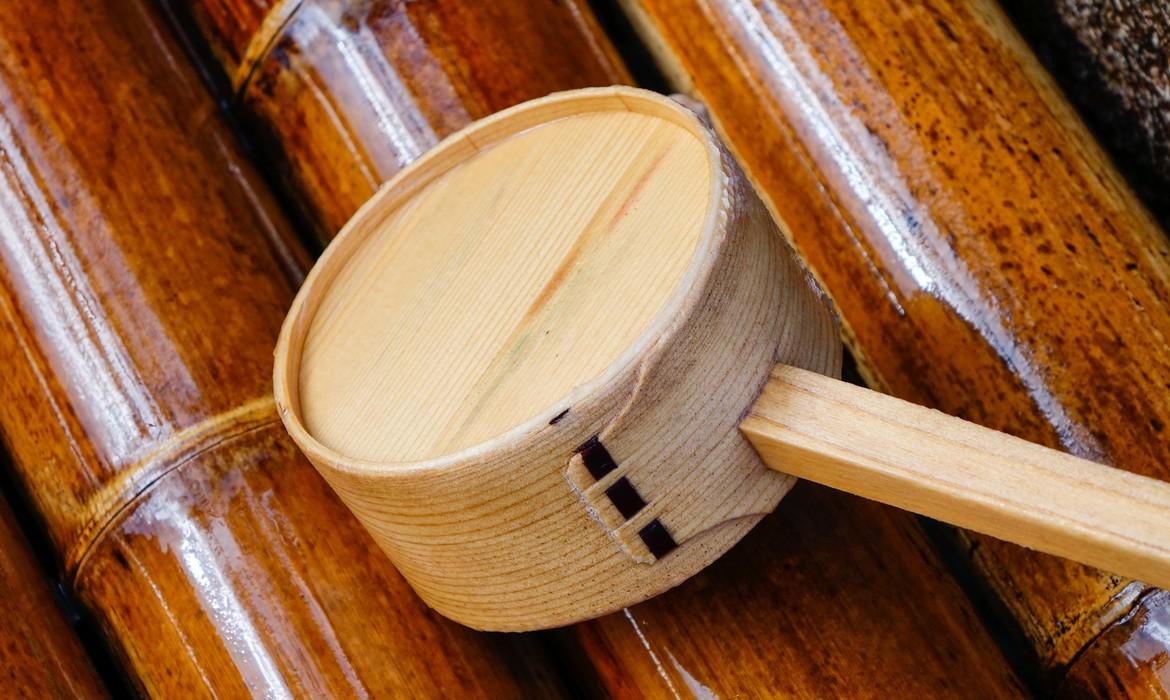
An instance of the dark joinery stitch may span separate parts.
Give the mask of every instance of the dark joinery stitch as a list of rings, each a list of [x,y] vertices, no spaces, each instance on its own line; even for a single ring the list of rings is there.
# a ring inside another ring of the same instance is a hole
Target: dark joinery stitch
[[[677,547],[677,543],[659,520],[655,519],[642,528],[638,534],[649,550],[655,558],[661,558]]]
[[[640,495],[629,480],[623,476],[607,489],[605,493],[624,518],[628,520],[643,508],[646,504]]]
[[[594,435],[574,451],[581,455],[586,468],[595,480],[599,480],[617,468],[617,464],[598,436]],[[642,510],[647,504],[629,479],[622,475],[604,492],[624,519],[628,520]],[[653,519],[637,533],[656,560],[661,558],[677,547],[677,543],[667,529],[658,519]]]
[[[604,445],[600,443],[599,438],[595,435],[577,448],[576,452],[580,454],[587,469],[595,480],[599,480],[618,467]]]

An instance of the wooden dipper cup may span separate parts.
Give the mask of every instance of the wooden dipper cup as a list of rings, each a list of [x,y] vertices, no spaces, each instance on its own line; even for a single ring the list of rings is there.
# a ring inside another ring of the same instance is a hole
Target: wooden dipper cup
[[[523,630],[567,624],[639,602],[685,580],[720,556],[775,507],[797,476],[1160,585],[1170,585],[1170,485],[1073,457],[830,378],[839,371],[840,345],[833,318],[744,176],[711,132],[688,110],[661,95],[624,87],[560,93],[511,108],[452,135],[385,185],[348,223],[307,278],[285,322],[276,351],[275,394],[283,421],[293,438],[429,605],[459,622],[487,630]]]

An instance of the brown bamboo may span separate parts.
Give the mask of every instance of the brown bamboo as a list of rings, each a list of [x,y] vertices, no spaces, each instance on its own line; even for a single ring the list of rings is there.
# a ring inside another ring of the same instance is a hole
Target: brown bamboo
[[[1165,697],[1166,646],[1169,642],[1166,631],[1170,625],[1170,594],[1163,590],[1154,590],[1146,593],[1144,598],[1104,632],[1096,642],[1087,648],[1071,667],[1059,686],[1057,695],[1062,698]]]
[[[438,618],[419,601],[284,435],[270,397],[271,355],[277,331],[303,270],[304,254],[237,149],[214,104],[153,6],[141,0],[102,0],[82,4],[16,0],[0,5],[0,358],[0,428],[17,474],[48,532],[75,592],[91,612],[133,684],[145,695],[175,697],[260,695],[270,697],[520,697],[561,695],[565,690],[536,640],[489,638]]]
[[[8,692],[31,698],[84,699],[109,697],[80,642],[66,621],[6,501],[0,498],[0,593],[5,605],[5,622],[0,628],[0,674]]]
[[[207,29],[205,35],[209,38],[208,48],[232,86],[239,86],[249,77],[246,73],[293,11],[301,4],[302,0],[201,0],[197,2],[190,0],[160,0],[168,10],[182,14],[182,21],[195,23]]]
[[[721,696],[781,694],[810,698],[843,693],[854,697],[927,696],[1012,697],[1022,692],[999,651],[911,518],[884,508],[808,486],[786,498],[783,509],[713,567],[666,595],[621,614],[562,631],[561,638],[588,651],[586,659],[564,658],[600,675],[604,691],[623,697],[667,697],[706,689]],[[303,43],[309,21],[294,13],[257,68],[242,71],[282,89],[242,85],[237,101],[241,116],[267,144],[268,166],[276,173],[305,173],[286,180],[287,193],[329,231],[346,220],[376,183],[393,173],[407,157],[372,168],[364,153],[403,153],[390,133],[368,127],[376,123],[361,70],[346,70],[337,53],[379,52],[397,76],[427,73],[426,85],[458,85],[460,99],[433,99],[426,90],[391,106],[395,123],[432,125],[438,135],[492,108],[583,82],[572,70],[606,42],[597,35],[588,43],[551,42],[508,31],[492,22],[495,11],[538,17],[548,11],[546,3],[513,3],[504,11],[483,4],[425,2],[404,6],[393,3],[354,3],[348,22],[331,29],[354,34],[348,49]],[[485,62],[514,50],[513,44],[530,45],[524,72],[504,64],[491,71]],[[535,67],[554,45],[576,57],[550,59],[549,74]],[[587,75],[591,83],[622,79],[624,71],[596,70]],[[302,116],[323,109],[321,95],[328,95],[334,117],[307,120]],[[472,89],[466,81],[470,64],[487,86]],[[465,22],[444,25],[439,17],[460,16]],[[212,46],[223,40],[204,24]]]
[[[1060,85],[1139,194],[1165,226],[1170,225],[1170,203],[1165,195],[1170,188],[1170,4],[1147,0],[1001,0],[1003,6]]]
[[[629,0],[626,6],[673,79],[704,97],[718,125],[842,314],[848,340],[873,387],[998,429],[1153,477],[1168,477],[1170,397],[1163,384],[1170,369],[1167,242],[997,7],[986,0],[903,2],[683,0]],[[986,538],[964,536],[960,549],[1007,610],[1054,681],[1072,663],[1071,676],[1093,674],[1075,661],[1091,659],[1099,670],[1132,658],[1124,649],[1132,638],[1166,649],[1154,631],[1135,629],[1132,620],[1159,620],[1162,598],[1136,583]],[[1156,662],[1146,662],[1122,683],[1134,695],[1162,685]]]
[[[266,15],[253,14],[245,0],[190,2],[190,12],[229,76],[257,144],[289,197],[322,241],[329,241],[351,215],[386,179],[442,138],[473,120],[522,101],[563,89],[628,82],[628,75],[582,0],[487,3],[440,2],[406,3],[364,0],[286,0],[272,3]],[[237,63],[235,56],[251,58],[251,62]]]

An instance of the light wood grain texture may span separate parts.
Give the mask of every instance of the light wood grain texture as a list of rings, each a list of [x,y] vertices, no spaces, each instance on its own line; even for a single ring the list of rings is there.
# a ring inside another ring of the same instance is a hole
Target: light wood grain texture
[[[1170,484],[1084,460],[976,425],[924,407],[792,367],[778,366],[741,428],[769,466],[777,470],[1022,545],[1163,586],[1170,585]]]
[[[793,479],[767,470],[736,426],[778,358],[824,373],[838,372],[840,351],[835,325],[750,188],[712,135],[689,111],[659,95],[623,87],[559,94],[505,111],[456,134],[390,182],[356,215],[314,269],[290,310],[277,347],[274,389],[282,417],[293,437],[429,605],[464,624],[497,630],[542,627],[598,616],[663,591],[703,568],[741,538],[789,490]],[[511,381],[496,358],[511,353],[530,326],[561,351],[601,357],[529,359],[524,351],[512,355],[523,375],[489,414],[472,421],[469,439],[453,432],[430,444],[418,438],[428,426],[445,430],[468,422],[458,414],[474,383],[455,391],[439,379],[443,369],[460,378],[445,350],[380,366],[369,358],[400,342],[456,346],[472,380]],[[439,275],[443,294],[405,300],[430,309],[404,327],[387,328],[359,314],[361,303],[384,298],[377,281],[404,289]],[[399,393],[369,389],[362,413],[349,404],[369,375],[343,378],[340,393],[328,385],[346,365],[377,368],[410,385]],[[405,428],[393,427],[377,414],[401,399],[433,411]],[[466,228],[450,234],[466,244],[445,248],[444,238],[403,241],[414,216],[432,217],[425,229]],[[340,433],[370,431],[396,429],[408,451]],[[534,230],[551,253],[526,265]],[[461,259],[482,257],[476,274],[462,274]],[[305,420],[330,411],[336,401],[342,421]],[[544,161],[564,167],[531,177]],[[523,383],[548,383],[537,392]],[[432,244],[446,253],[425,254]]]
[[[430,182],[407,203],[377,216],[382,235],[370,238],[325,290],[307,334],[301,361],[301,408],[307,430],[326,446],[350,457],[383,462],[420,461],[465,449],[508,431],[542,413],[562,411],[561,401],[574,389],[597,378],[641,336],[677,288],[692,261],[704,226],[711,186],[707,148],[690,131],[660,117],[628,111],[604,111],[561,120],[552,128],[534,128],[486,149]]]

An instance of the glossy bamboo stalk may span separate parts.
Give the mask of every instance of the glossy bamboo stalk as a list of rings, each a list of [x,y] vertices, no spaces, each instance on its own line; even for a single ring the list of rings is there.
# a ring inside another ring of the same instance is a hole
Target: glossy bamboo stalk
[[[1165,651],[1170,642],[1170,593],[1162,589],[1147,592],[1144,599],[1102,633],[1101,637],[1083,653],[1071,667],[1059,687],[1058,695],[1062,698],[1078,698],[1165,697],[1165,678],[1168,668],[1168,660]]]
[[[150,696],[383,697],[508,697],[560,695],[564,690],[535,641],[483,636],[437,617],[419,601],[286,437],[270,399],[271,348],[306,262],[282,218],[241,156],[209,95],[152,5],[142,0],[99,0],[85,4],[16,0],[0,4],[0,196],[0,428],[18,476],[44,522],[73,588],[92,613],[137,689]]]
[[[204,28],[211,54],[224,72],[232,88],[237,88],[247,80],[248,72],[293,11],[302,4],[303,0],[161,0],[164,6],[184,13],[183,21],[192,21]]]
[[[999,652],[913,519],[900,511],[808,483],[800,483],[768,518],[716,564],[671,591],[619,613],[568,628],[562,632],[583,647],[609,694],[636,697],[953,698],[1020,697],[1026,693],[1004,664]]]
[[[351,215],[386,179],[442,138],[473,120],[523,101],[563,89],[628,82],[629,77],[582,0],[469,3],[453,1],[410,3],[367,0],[287,0],[270,2],[265,16],[250,13],[257,6],[247,0],[192,0],[178,8],[194,18],[228,75],[253,137],[288,195],[322,241],[329,241]]]
[[[705,690],[730,697],[787,693],[799,697],[822,697],[836,693],[855,697],[930,696],[1011,697],[1021,692],[997,647],[976,620],[969,605],[908,516],[809,486],[785,499],[781,512],[709,570],[666,595],[623,613],[562,631],[571,648],[565,659],[599,675],[606,691],[620,697],[666,697]],[[509,3],[510,9],[439,1],[402,6],[395,3],[353,3],[353,21],[310,32],[304,29],[329,14],[293,15],[271,53],[258,58],[261,68],[242,71],[281,87],[280,91],[243,85],[242,116],[273,141],[266,151],[280,156],[267,164],[276,171],[307,173],[288,183],[290,196],[335,227],[360,205],[371,173],[381,180],[413,156],[401,146],[397,131],[371,128],[378,123],[427,124],[439,135],[512,99],[580,85],[582,77],[560,67],[588,62],[605,39],[568,45],[561,41],[548,61],[539,61],[540,51],[554,51],[551,43],[513,34],[490,21],[496,11],[536,17],[548,11],[546,3]],[[426,74],[418,83],[423,97],[382,104],[389,112],[374,114],[372,94],[398,94],[394,76]],[[381,55],[389,64],[373,86],[361,66],[348,68],[336,55],[358,52]],[[516,43],[532,42],[526,72],[503,66],[491,71],[482,62],[509,55]],[[321,95],[355,97],[331,101],[334,117],[305,121],[299,116],[322,108]],[[334,45],[301,42],[322,32],[354,37]],[[624,78],[621,70],[589,72],[588,80],[601,83]],[[467,65],[478,65],[483,85],[467,83]],[[372,169],[366,153],[387,154],[383,164]],[[457,99],[438,99],[450,85],[459,86]],[[574,659],[576,644],[588,651],[586,659]],[[463,22],[443,24],[448,15],[462,17]],[[214,46],[226,40],[212,33],[208,41]],[[345,188],[340,198],[331,183]]]
[[[107,694],[83,647],[66,621],[6,501],[0,498],[0,597],[4,602],[4,623],[0,628],[0,673],[8,692],[32,698],[55,698],[62,700],[104,698]]]
[[[852,3],[845,0],[627,0],[627,8],[674,80],[699,94],[800,252],[836,303],[863,372],[875,387],[973,421],[1157,478],[1170,477],[1170,395],[1163,384],[1170,371],[1169,251],[1164,238],[997,7],[986,0]],[[1135,583],[987,538],[966,537],[961,548],[1055,676],[1077,658],[1123,657],[1126,636],[1112,634],[1119,619],[1161,619],[1160,611],[1132,612],[1164,601]],[[1161,685],[1156,665],[1148,662],[1124,686],[1135,694]],[[1145,638],[1164,649],[1155,630]]]
[[[1149,207],[1153,209],[1164,227],[1170,225],[1170,201],[1165,194],[1170,190],[1170,3],[1146,0],[1000,0],[1047,67]]]

